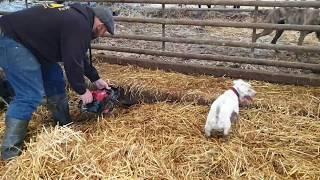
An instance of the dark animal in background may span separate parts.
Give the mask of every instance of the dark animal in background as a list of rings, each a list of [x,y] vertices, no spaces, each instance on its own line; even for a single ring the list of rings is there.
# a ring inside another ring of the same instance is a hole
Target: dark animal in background
[[[266,17],[264,20],[265,23],[282,24],[288,24],[307,25],[320,25],[320,17],[319,13],[320,13],[319,9],[297,8],[278,8],[270,11],[270,12]],[[300,36],[298,41],[298,45],[302,45],[303,42],[307,34],[314,32],[312,31],[300,31]],[[270,34],[275,30],[269,29],[264,29],[262,32],[257,34],[257,39],[263,36],[265,36]],[[278,40],[284,31],[285,30],[276,30],[276,34],[272,41],[271,42],[272,44],[276,44],[277,40]],[[320,31],[315,31],[316,35],[319,40],[320,40]]]

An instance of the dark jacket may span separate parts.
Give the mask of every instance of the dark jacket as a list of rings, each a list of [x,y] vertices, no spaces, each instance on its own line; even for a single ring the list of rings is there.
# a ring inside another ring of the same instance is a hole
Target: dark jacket
[[[92,31],[94,20],[94,13],[89,7],[76,4],[65,6],[61,5],[57,6],[46,4],[15,12],[8,15],[5,15],[0,18],[0,26],[5,35],[13,39],[22,44],[33,53],[41,64],[56,62],[63,62],[65,71],[69,82],[72,88],[79,94],[84,94],[86,90],[84,75],[88,77],[92,81],[98,80],[99,76],[95,68],[90,65],[88,61],[87,53],[92,37]]]

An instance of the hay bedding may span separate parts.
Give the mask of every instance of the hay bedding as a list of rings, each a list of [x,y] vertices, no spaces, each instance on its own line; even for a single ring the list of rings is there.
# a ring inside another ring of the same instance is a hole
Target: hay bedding
[[[84,132],[68,129],[46,129],[37,136],[36,142],[28,144],[28,149],[21,157],[7,165],[3,170],[5,177],[9,178],[28,179],[49,178],[56,179],[60,177],[73,179],[84,178],[92,179],[97,178],[150,178],[163,179],[216,177],[221,178],[259,178],[270,177],[315,178],[319,175],[319,125],[310,118],[271,113],[262,109],[252,109],[242,111],[241,121],[233,131],[232,136],[228,142],[218,139],[207,139],[203,136],[202,127],[207,111],[207,106],[195,106],[188,104],[172,104],[160,103],[152,105],[142,105],[133,109],[128,113],[109,119],[97,122]]]
[[[123,113],[119,110],[112,116],[84,122],[77,122],[69,128],[56,128],[48,127],[42,128],[44,119],[48,117],[47,112],[41,109],[37,112],[31,126],[30,139],[25,152],[20,157],[6,165],[0,165],[0,173],[4,179],[99,179],[114,178],[127,179],[131,178],[180,179],[203,179],[208,178],[233,179],[246,178],[260,179],[264,178],[315,179],[320,176],[320,159],[319,88],[311,88],[288,86],[281,86],[258,82],[252,82],[259,93],[254,107],[242,109],[240,122],[234,126],[230,139],[226,141],[222,139],[206,139],[203,134],[203,127],[209,109],[207,105],[196,105],[190,102],[145,104],[138,105]],[[180,93],[180,97],[197,89],[189,96],[202,96],[209,101],[231,85],[231,80],[202,76],[196,77],[158,71],[151,71],[130,66],[120,66],[103,64],[98,67],[104,70],[102,76],[116,83],[127,87],[127,89],[142,94],[146,91],[151,91],[156,96],[166,91]],[[3,134],[4,124],[1,120],[1,137]],[[305,107],[306,103],[313,106]],[[179,80],[173,84],[173,79]],[[139,84],[145,85],[140,88]]]
[[[125,66],[102,64],[97,68],[105,78],[111,79],[113,83],[118,84],[132,92],[139,94],[142,92],[148,92],[159,99],[164,99],[172,96],[177,97],[183,101],[185,100],[197,102],[201,104],[209,104],[232,85],[232,80],[227,78],[217,78],[206,76],[191,76],[173,73],[165,73],[162,71],[151,71],[144,69],[131,66]],[[271,111],[279,113],[298,115],[309,116],[318,119],[320,118],[320,88],[311,88],[298,86],[280,85],[256,81],[251,81],[251,84],[254,86],[258,93],[256,99],[255,106],[259,107],[263,107]],[[165,94],[165,97],[161,97]]]

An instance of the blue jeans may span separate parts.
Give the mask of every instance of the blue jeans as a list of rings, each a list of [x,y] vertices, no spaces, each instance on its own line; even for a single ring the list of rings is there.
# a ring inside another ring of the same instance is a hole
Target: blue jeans
[[[36,110],[45,95],[45,91],[48,97],[58,94],[65,94],[65,86],[64,79],[61,67],[56,63],[41,66],[34,55],[29,50],[19,43],[5,36],[0,35],[0,67],[2,67],[8,80],[13,88],[15,93],[15,97],[10,103],[7,113],[7,117],[16,119],[29,121],[32,117],[32,113]]]
[[[64,76],[63,71],[61,67],[58,63],[49,63],[51,64],[46,64],[41,66],[43,82],[44,87],[46,96],[49,97],[59,95],[63,96],[67,94],[66,93],[65,86],[66,86]]]

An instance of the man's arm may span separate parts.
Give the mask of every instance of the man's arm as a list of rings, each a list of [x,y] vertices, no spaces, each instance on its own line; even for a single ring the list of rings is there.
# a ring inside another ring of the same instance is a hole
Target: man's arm
[[[87,78],[92,82],[94,82],[99,79],[100,79],[100,77],[95,67],[90,64],[88,56],[86,55],[85,59],[84,60],[84,73]]]
[[[84,77],[85,72],[84,71],[85,65],[84,60],[86,57],[86,52],[88,48],[88,44],[90,43],[90,32],[91,32],[90,28],[85,26],[87,24],[82,24],[81,21],[75,21],[69,17],[68,19],[64,19],[62,26],[61,37],[61,52],[62,60],[64,63],[64,67],[68,81],[75,92],[76,91],[80,95],[86,93],[86,87]]]

